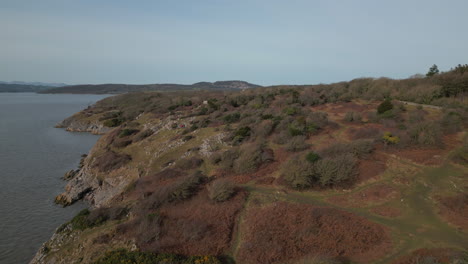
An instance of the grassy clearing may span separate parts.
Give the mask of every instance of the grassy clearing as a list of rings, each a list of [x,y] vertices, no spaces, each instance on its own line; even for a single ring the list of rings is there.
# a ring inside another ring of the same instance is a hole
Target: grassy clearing
[[[419,248],[426,247],[450,247],[462,249],[468,244],[468,238],[466,234],[441,219],[437,213],[437,206],[432,197],[437,194],[448,194],[455,193],[459,190],[453,186],[461,186],[466,183],[466,170],[447,164],[440,167],[427,167],[396,157],[391,158],[392,166],[376,181],[359,186],[349,191],[344,192],[340,190],[310,191],[303,192],[291,190],[283,191],[282,188],[269,186],[257,186],[251,183],[244,186],[251,194],[245,208],[253,203],[267,204],[282,201],[297,203],[311,204],[336,208],[351,212],[388,227],[392,230],[392,237],[394,248],[392,252],[378,263],[389,263],[395,259]],[[401,197],[385,202],[384,204],[400,209],[403,215],[393,218],[382,217],[370,212],[373,206],[358,208],[341,207],[326,201],[327,198],[356,193],[380,183],[385,183],[397,188],[401,193]],[[411,177],[412,181],[409,185],[403,184],[397,184],[393,182],[394,178],[402,176]],[[239,233],[236,234],[235,245],[233,252],[234,256],[242,238],[242,221],[240,221]],[[397,169],[399,164],[403,169]]]

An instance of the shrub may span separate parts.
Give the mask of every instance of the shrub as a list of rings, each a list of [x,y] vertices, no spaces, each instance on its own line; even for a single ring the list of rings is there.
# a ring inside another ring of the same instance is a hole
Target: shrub
[[[251,128],[247,126],[243,127],[241,127],[236,130],[233,137],[233,141],[234,143],[238,143],[242,142],[245,138],[249,137],[251,133]]]
[[[409,112],[409,122],[414,123],[420,122],[424,121],[426,113],[425,111],[421,110],[417,110]]]
[[[185,142],[186,142],[194,138],[195,137],[191,135],[188,135],[184,136],[182,140]]]
[[[392,133],[390,132],[385,132],[382,138],[385,143],[388,144],[396,144],[400,142],[400,138],[397,136],[392,135]]]
[[[170,202],[175,201],[180,201],[185,200],[193,196],[198,190],[199,185],[200,185],[204,182],[205,178],[205,177],[201,172],[197,172],[192,175],[178,182],[177,186],[172,191],[170,195],[169,200]]]
[[[298,156],[293,157],[283,164],[281,169],[282,173],[282,178],[292,187],[297,189],[301,189],[308,188],[312,186],[314,182],[314,168],[312,164],[308,162],[304,162],[304,160]]]
[[[126,215],[127,211],[125,208],[116,207],[118,208],[99,208],[92,211],[85,209],[81,210],[70,222],[72,229],[82,230],[93,227],[98,226],[109,220],[114,220],[119,219]]]
[[[428,121],[430,122],[424,122],[416,124],[410,128],[408,132],[411,139],[414,144],[433,146],[439,145],[442,143],[441,140],[442,134],[440,125],[437,123]]]
[[[282,131],[278,133],[273,135],[272,137],[272,141],[277,144],[281,144],[280,145],[287,143],[288,141],[291,137],[288,132],[284,131]]]
[[[318,178],[318,182],[323,186],[329,186],[338,184],[353,179],[356,174],[355,168],[357,164],[356,160],[352,154],[347,153],[331,158],[325,158],[320,160],[316,162],[315,167],[316,177]]]
[[[314,163],[320,159],[320,156],[316,153],[312,151],[310,152],[306,155],[306,160],[311,163]]]
[[[203,159],[195,157],[190,157],[192,158],[186,158],[180,159],[178,162],[177,161],[175,166],[180,169],[185,170],[194,169],[200,167],[200,166],[203,162]]]
[[[234,123],[238,121],[239,121],[241,114],[237,112],[238,113],[229,114],[225,116],[224,116],[223,120],[227,123]]]
[[[218,162],[218,163],[222,168],[227,169],[232,169],[233,165],[234,167],[234,162],[239,156],[239,150],[236,148],[232,149],[230,149],[225,151],[220,155],[220,159]]]
[[[362,117],[360,113],[354,112],[347,112],[344,117],[344,121],[351,122],[360,122],[362,121]]]
[[[123,119],[119,118],[112,118],[114,119],[105,120],[103,123],[104,126],[109,127],[116,127],[123,123]]]
[[[463,125],[463,121],[460,113],[453,111],[449,111],[451,112],[445,113],[440,122],[444,130],[445,131],[449,133],[454,133],[462,130]]]
[[[454,150],[454,152],[452,152],[451,157],[454,161],[465,166],[468,165],[468,137],[466,134],[465,136],[462,145]]]
[[[320,151],[321,157],[336,157],[346,153],[352,154],[359,157],[372,152],[373,150],[373,145],[372,140],[361,139],[348,143],[336,143]]]
[[[108,172],[117,169],[121,167],[130,161],[131,161],[131,156],[130,156],[126,154],[119,154],[109,150],[109,151],[97,156],[94,161],[92,165],[92,167],[96,167],[99,171],[104,172]]]
[[[209,195],[210,199],[217,202],[222,202],[227,200],[231,198],[235,193],[235,185],[230,181],[223,179],[218,179],[220,180],[216,180],[208,187]]]
[[[378,114],[382,114],[388,111],[393,109],[393,105],[390,100],[390,99],[386,98],[378,107],[377,110]]]
[[[286,115],[290,115],[291,116],[299,113],[299,110],[297,108],[293,107],[288,107],[283,110],[283,111]]]
[[[123,129],[122,129],[119,134],[118,137],[121,138],[135,134],[139,132],[139,130],[134,129],[130,129],[127,128]]]
[[[146,129],[142,131],[137,134],[133,139],[134,142],[137,142],[142,140],[150,136],[154,133],[153,130],[149,129]]]
[[[132,142],[132,140],[117,139],[113,141],[112,146],[116,148],[123,148],[131,144]]]
[[[273,122],[270,120],[263,120],[259,125],[255,127],[254,132],[255,137],[258,138],[264,138],[268,136],[272,133],[273,129]]]
[[[262,154],[263,150],[261,145],[257,144],[248,144],[250,145],[245,145],[241,147],[239,157],[233,162],[233,168],[236,173],[247,173],[256,171],[262,162]]]
[[[291,138],[286,145],[286,150],[294,152],[301,151],[306,149],[310,147],[311,146],[304,141],[306,141],[306,137],[304,136],[295,136]]]

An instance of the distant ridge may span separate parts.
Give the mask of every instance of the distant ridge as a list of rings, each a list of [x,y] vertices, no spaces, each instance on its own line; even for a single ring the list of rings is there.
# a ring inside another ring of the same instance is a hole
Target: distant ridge
[[[244,81],[233,80],[231,81],[217,81],[212,83],[210,82],[200,82],[189,85],[179,84],[146,84],[142,85],[120,84],[104,84],[92,85],[88,84],[84,85],[75,85],[53,88],[41,91],[39,93],[49,93],[54,94],[58,93],[77,94],[115,94],[131,92],[150,91],[171,91],[194,90],[219,90],[236,91],[253,88],[257,88],[262,86],[249,83]]]
[[[10,82],[0,81],[0,93],[3,92],[13,93],[24,92],[38,92],[52,88],[57,87],[61,87],[66,86],[66,84],[60,83],[52,83],[32,82],[28,82],[14,81]]]
[[[36,82],[32,82],[14,81],[9,82],[1,81],[0,80],[0,84],[5,84],[22,85],[37,86],[54,87],[60,87],[67,86],[67,84],[63,83],[50,83]]]

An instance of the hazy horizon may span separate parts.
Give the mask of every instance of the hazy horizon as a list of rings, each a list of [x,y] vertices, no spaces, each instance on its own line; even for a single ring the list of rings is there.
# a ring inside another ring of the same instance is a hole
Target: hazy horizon
[[[425,73],[432,64],[437,64],[440,70],[445,71],[458,64],[468,63],[468,37],[464,32],[464,27],[468,22],[465,12],[468,8],[468,2],[459,0],[442,1],[374,1],[368,0],[348,2],[338,1],[239,1],[233,2],[221,0],[191,1],[141,1],[137,4],[119,0],[111,1],[3,0],[0,4],[0,32],[2,39],[0,50],[0,81],[14,81],[79,84],[121,83],[134,84],[171,83],[190,84],[202,81],[239,80],[261,85],[329,83],[363,77],[405,78],[417,73]]]

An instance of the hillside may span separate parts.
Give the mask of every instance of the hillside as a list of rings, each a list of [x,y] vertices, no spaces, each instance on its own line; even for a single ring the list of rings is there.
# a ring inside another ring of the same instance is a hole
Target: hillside
[[[131,92],[154,91],[177,91],[200,90],[230,90],[234,91],[260,87],[259,85],[252,84],[242,81],[218,81],[213,83],[209,82],[201,82],[190,85],[174,84],[152,84],[140,85],[118,84],[109,84],[87,85],[76,85],[54,88],[43,91],[40,93],[59,93],[82,94],[115,94]]]
[[[468,72],[455,70],[427,78],[398,80],[384,79],[362,79],[327,85],[261,87],[240,91],[213,91],[143,92],[122,94],[106,98],[70,117],[56,126],[72,131],[86,131],[103,135],[77,169],[67,173],[68,183],[64,192],[56,197],[56,203],[66,206],[80,200],[86,200],[91,206],[60,227],[38,252],[32,263],[228,263],[251,264],[352,263],[463,263],[467,262],[468,228],[468,101],[464,100],[468,92]]]

